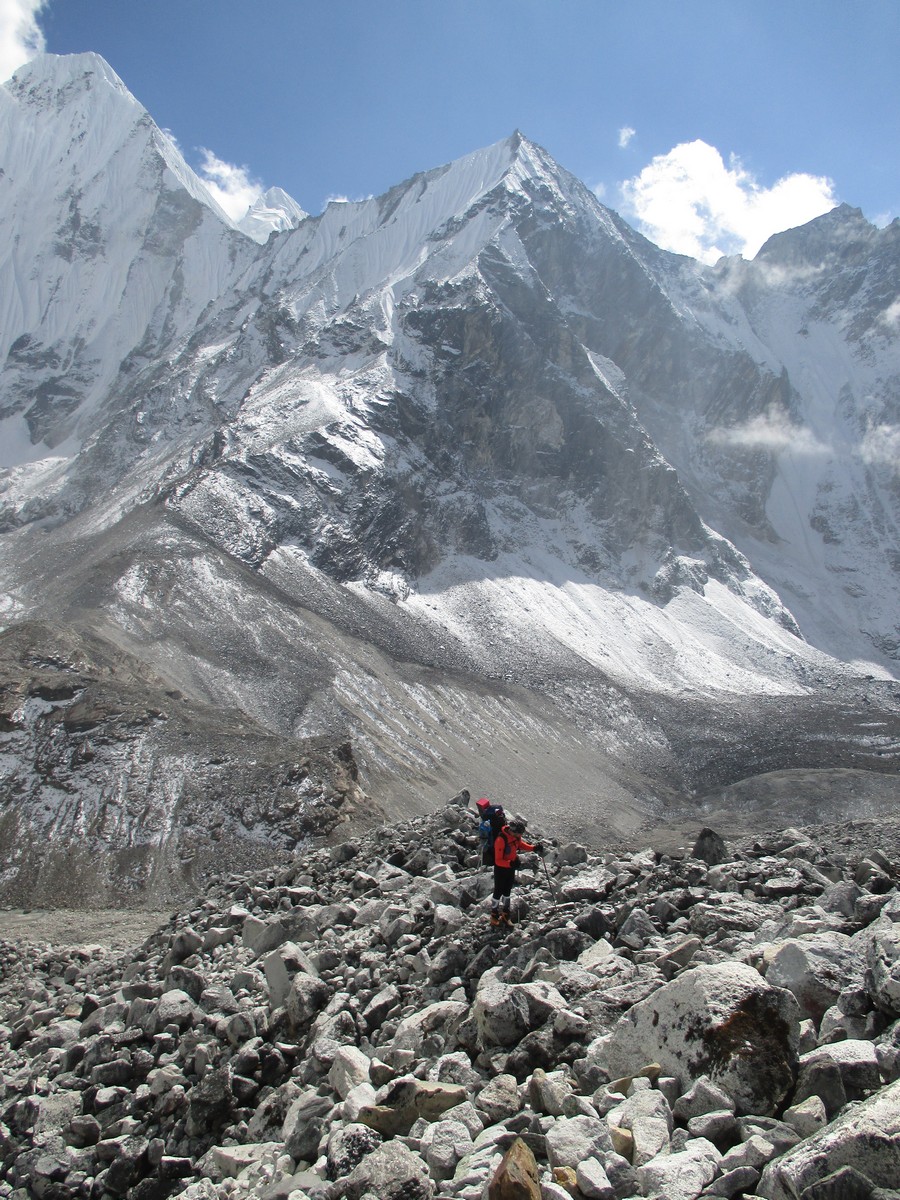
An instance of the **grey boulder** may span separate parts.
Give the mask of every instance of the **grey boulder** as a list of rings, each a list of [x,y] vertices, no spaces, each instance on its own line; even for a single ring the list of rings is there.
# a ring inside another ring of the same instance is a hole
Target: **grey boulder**
[[[757,1194],[769,1200],[795,1200],[804,1190],[844,1167],[854,1167],[878,1187],[893,1188],[900,1179],[900,1082],[896,1082],[863,1102],[848,1109],[818,1134],[805,1139],[784,1155],[767,1166],[757,1189]]]
[[[688,970],[631,1008],[616,1024],[604,1049],[605,1067],[613,1077],[632,1074],[651,1061],[659,1064],[664,1074],[674,1076],[684,1090],[703,1075],[733,1098],[737,1113],[772,1114],[792,1085],[799,1044],[799,1006],[791,992],[770,986],[754,969],[738,962],[705,965]]]

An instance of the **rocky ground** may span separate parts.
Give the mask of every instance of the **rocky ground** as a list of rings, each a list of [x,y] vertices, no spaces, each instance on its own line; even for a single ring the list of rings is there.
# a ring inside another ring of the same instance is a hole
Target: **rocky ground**
[[[716,835],[701,836],[688,851],[603,852],[573,843],[556,845],[521,876],[514,927],[495,931],[487,920],[488,875],[479,866],[473,819],[457,801],[433,816],[378,829],[264,874],[224,878],[190,909],[175,914],[137,949],[93,943],[97,925],[49,924],[49,914],[19,914],[0,928],[0,1197],[102,1200],[257,1200],[481,1200],[608,1200],[759,1196],[774,1200],[888,1200],[900,1183],[900,822],[852,822],[811,831],[789,830],[726,846]]]

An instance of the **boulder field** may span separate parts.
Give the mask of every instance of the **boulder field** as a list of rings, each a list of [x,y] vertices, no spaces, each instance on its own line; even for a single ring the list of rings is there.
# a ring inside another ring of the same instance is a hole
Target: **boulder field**
[[[549,841],[545,863],[530,861],[513,896],[517,922],[507,931],[488,924],[489,872],[480,866],[474,817],[458,798],[431,816],[366,832],[357,841],[306,850],[265,874],[227,877],[132,952],[0,940],[0,1199],[5,1200],[439,1200],[670,1200],[754,1196],[775,1200],[887,1200],[900,1198],[900,898],[897,863],[873,848],[850,850],[793,828],[734,848],[707,830],[685,851],[624,853]]]

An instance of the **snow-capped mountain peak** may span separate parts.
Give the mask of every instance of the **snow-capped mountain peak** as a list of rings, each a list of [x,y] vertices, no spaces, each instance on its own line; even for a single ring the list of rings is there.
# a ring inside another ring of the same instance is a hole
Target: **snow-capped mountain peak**
[[[135,137],[151,143],[180,184],[201,202],[207,205],[227,224],[232,224],[200,178],[190,169],[171,137],[159,129],[108,63],[94,52],[63,56],[42,53],[20,68],[3,87],[19,108],[18,122],[30,114],[34,123],[31,131],[34,150],[46,159],[52,152],[67,151],[76,176],[87,176],[91,168],[102,174],[107,156],[115,155],[125,141]],[[29,168],[18,154],[22,139],[4,141],[10,167],[18,171]],[[80,148],[76,159],[70,154],[74,144]]]
[[[240,266],[240,244],[252,255],[255,244],[237,232],[174,145],[99,55],[40,56],[19,70],[0,92],[0,144],[3,148],[0,202],[6,228],[16,232],[0,244],[0,358],[7,361],[0,387],[0,417],[4,466],[27,462],[71,440],[74,448],[89,431],[91,415],[107,394],[121,366],[140,346],[145,355],[176,329],[187,330]]]
[[[112,67],[98,54],[91,51],[63,56],[47,53],[37,55],[17,70],[3,86],[18,102],[44,110],[59,111],[76,97],[83,97],[99,88],[106,87],[117,93],[137,108],[142,108]],[[95,115],[102,120],[103,109],[94,107]]]

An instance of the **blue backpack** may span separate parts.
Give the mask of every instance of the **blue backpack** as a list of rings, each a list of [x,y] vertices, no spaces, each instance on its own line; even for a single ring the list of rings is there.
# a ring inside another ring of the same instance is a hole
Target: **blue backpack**
[[[494,839],[500,832],[506,820],[502,805],[490,805],[484,811],[478,829],[482,850],[482,863],[489,866],[494,864]]]

